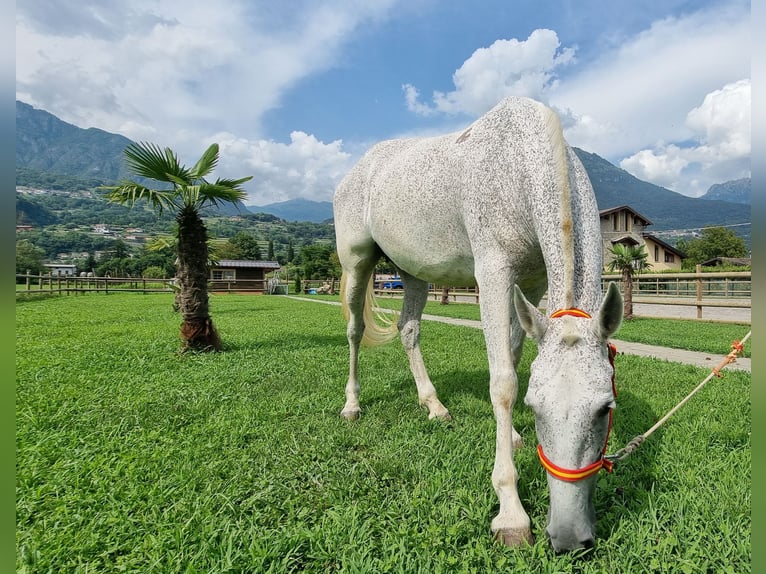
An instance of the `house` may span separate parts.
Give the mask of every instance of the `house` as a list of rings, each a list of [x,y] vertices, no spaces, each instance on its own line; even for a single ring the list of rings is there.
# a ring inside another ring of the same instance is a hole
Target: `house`
[[[643,236],[648,256],[647,260],[651,265],[650,272],[656,272],[670,270],[681,270],[682,261],[686,256],[684,253],[653,235],[646,233]]]
[[[44,264],[44,266],[53,277],[74,277],[76,274],[76,265],[72,264]]]
[[[221,260],[211,267],[211,291],[236,291],[265,292],[267,288],[266,274],[280,269],[279,263],[275,261],[249,260]]]
[[[648,255],[647,260],[651,265],[651,271],[680,270],[685,254],[650,233],[646,232],[645,228],[653,224],[650,220],[627,205],[616,207],[599,211],[603,247],[603,262],[605,269],[613,257],[609,251],[617,244],[622,244],[628,246],[643,246]]]
[[[751,257],[716,257],[700,263],[701,265],[706,267],[721,266],[727,265],[728,266],[751,266]]]

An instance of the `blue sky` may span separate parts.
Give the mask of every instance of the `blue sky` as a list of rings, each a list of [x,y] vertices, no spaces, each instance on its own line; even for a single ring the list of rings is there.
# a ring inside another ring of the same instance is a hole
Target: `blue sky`
[[[597,153],[641,178],[691,196],[701,195],[713,183],[750,176],[750,3],[741,1],[621,0],[477,0],[469,1],[405,0],[254,0],[207,2],[177,0],[79,1],[24,0],[16,5],[16,98],[81,127],[94,127],[174,148],[190,165],[213,140],[221,144],[222,160],[217,175],[231,177],[252,176],[247,204],[258,205],[295,198],[330,200],[336,183],[372,143],[395,137],[424,136],[460,130],[508,94],[540,99],[560,112],[569,144]]]

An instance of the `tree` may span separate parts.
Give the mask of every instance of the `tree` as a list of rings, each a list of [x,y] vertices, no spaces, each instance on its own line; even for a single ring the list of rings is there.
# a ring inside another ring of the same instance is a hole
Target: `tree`
[[[303,271],[302,276],[306,279],[326,279],[340,276],[340,265],[333,245],[327,244],[317,244],[303,246],[300,253],[300,259]]]
[[[275,260],[274,246],[274,242],[273,239],[269,239],[268,244],[267,256],[267,260],[271,261]]]
[[[287,253],[286,261],[289,263],[293,262],[295,255],[294,247],[292,238],[290,238],[288,242]]]
[[[745,257],[749,254],[745,241],[732,230],[720,227],[707,227],[702,230],[699,237],[687,241],[683,239],[678,241],[677,248],[685,253],[688,257],[683,261],[684,268],[693,268],[698,264],[717,257]]]
[[[16,241],[16,274],[25,274],[28,269],[31,274],[40,275],[44,270],[43,262],[45,255],[45,251],[37,247],[28,240],[23,239]]]
[[[647,259],[648,255],[643,246],[628,246],[618,243],[608,250],[614,256],[607,266],[611,272],[616,270],[621,272],[624,289],[623,297],[624,303],[623,318],[629,320],[633,318],[633,303],[632,299],[633,289],[633,277],[641,272],[650,268],[651,266]]]
[[[257,238],[253,235],[246,232],[240,231],[227,241],[235,248],[237,255],[234,259],[257,260],[261,259],[261,253]]]
[[[178,156],[169,148],[163,148],[151,143],[142,142],[128,145],[124,151],[128,168],[134,175],[166,184],[162,189],[154,189],[135,181],[125,180],[117,186],[108,187],[110,200],[122,204],[134,205],[139,200],[148,201],[160,216],[166,209],[174,213],[176,222],[176,277],[179,290],[176,300],[182,316],[180,331],[183,344],[182,350],[220,350],[221,342],[210,315],[208,289],[209,263],[208,233],[200,214],[202,207],[245,200],[246,194],[241,185],[253,176],[237,179],[217,179],[214,183],[205,179],[215,168],[219,159],[219,145],[211,144],[192,168],[179,164]]]

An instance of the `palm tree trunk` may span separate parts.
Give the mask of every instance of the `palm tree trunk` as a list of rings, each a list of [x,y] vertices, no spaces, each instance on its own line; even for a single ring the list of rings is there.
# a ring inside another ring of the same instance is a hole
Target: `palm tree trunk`
[[[197,209],[185,206],[177,215],[178,231],[178,260],[177,275],[180,289],[177,300],[183,320],[180,330],[183,343],[183,351],[190,350],[203,351],[220,350],[221,342],[209,313],[208,284],[208,260],[207,231]]]
[[[625,287],[624,292],[624,302],[623,319],[629,320],[633,318],[633,302],[632,298],[633,290],[633,278],[630,270],[623,270],[623,279]]]

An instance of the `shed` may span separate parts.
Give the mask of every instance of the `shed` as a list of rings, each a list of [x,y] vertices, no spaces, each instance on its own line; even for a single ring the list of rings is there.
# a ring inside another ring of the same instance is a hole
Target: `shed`
[[[58,276],[62,277],[67,276],[72,277],[76,275],[76,265],[72,264],[44,264],[44,266],[49,272],[53,277]]]
[[[266,274],[280,269],[280,264],[275,261],[253,260],[221,260],[211,267],[211,278],[210,291],[266,292],[267,288]]]
[[[702,261],[701,265],[707,267],[728,265],[735,266],[751,266],[751,257],[716,257],[703,262]]]

